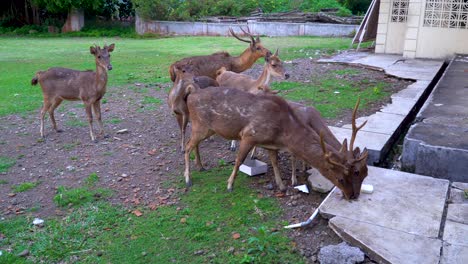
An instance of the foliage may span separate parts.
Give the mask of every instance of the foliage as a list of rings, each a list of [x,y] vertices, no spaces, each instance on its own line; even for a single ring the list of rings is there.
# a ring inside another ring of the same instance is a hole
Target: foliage
[[[100,188],[82,187],[74,188],[68,188],[64,186],[59,186],[57,189],[57,193],[53,199],[56,204],[61,207],[70,206],[79,206],[111,196],[111,191],[106,189]]]
[[[0,156],[0,173],[3,173],[8,171],[10,167],[14,166],[16,162],[16,160],[6,156]]]
[[[31,189],[36,187],[36,186],[40,184],[40,182],[25,182],[18,185],[13,186],[12,188],[13,192],[17,193],[22,192],[24,192]]]
[[[340,3],[342,3],[342,5],[348,9],[354,14],[360,15],[364,15],[369,7],[372,1],[373,0],[340,0]]]
[[[103,7],[105,0],[32,0],[34,4],[40,7],[44,8],[50,12],[55,13],[64,13],[68,12],[72,8],[89,10],[93,11]]]
[[[138,14],[145,19],[158,20],[181,20],[188,21],[193,20],[207,16],[236,16],[247,15],[259,7],[265,13],[281,12],[295,10],[300,10],[304,11],[317,12],[325,8],[329,9],[334,8],[338,9],[338,15],[350,15],[351,13],[348,9],[344,7],[336,0],[295,0],[291,1],[283,0],[248,0],[244,1],[228,0],[188,0],[184,1],[170,0],[134,0],[135,9]]]

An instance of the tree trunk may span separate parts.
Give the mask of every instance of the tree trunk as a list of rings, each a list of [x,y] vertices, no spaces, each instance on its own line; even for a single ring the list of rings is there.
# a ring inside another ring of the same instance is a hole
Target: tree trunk
[[[84,10],[80,9],[71,8],[68,13],[67,19],[65,23],[62,28],[62,32],[80,31],[84,25]]]

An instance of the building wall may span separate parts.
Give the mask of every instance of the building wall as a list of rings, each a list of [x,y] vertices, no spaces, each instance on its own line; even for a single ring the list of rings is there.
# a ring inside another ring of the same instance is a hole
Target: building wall
[[[457,53],[468,53],[468,2],[461,0],[381,0],[376,43],[376,53],[392,53],[401,54],[405,57],[410,58],[445,58],[452,57]]]

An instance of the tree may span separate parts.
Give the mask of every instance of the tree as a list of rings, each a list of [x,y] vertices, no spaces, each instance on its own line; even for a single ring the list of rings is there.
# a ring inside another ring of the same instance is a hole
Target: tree
[[[94,11],[98,10],[104,6],[105,0],[32,0],[37,6],[45,8],[48,11],[52,13],[67,13],[68,15],[67,19],[65,23],[62,28],[62,32],[75,31],[79,31],[84,25],[84,10]]]

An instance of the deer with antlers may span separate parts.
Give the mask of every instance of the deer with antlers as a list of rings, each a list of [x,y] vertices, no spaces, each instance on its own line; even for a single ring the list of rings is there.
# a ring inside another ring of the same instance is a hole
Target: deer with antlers
[[[90,47],[90,53],[95,57],[96,71],[86,70],[88,71],[81,71],[64,68],[51,68],[46,71],[39,71],[31,81],[32,85],[40,84],[43,93],[44,103],[40,115],[40,131],[41,137],[44,137],[44,121],[45,115],[48,111],[55,132],[62,132],[57,127],[54,115],[54,110],[60,105],[63,100],[79,100],[83,101],[88,119],[90,136],[92,141],[96,140],[92,122],[93,122],[93,116],[92,111],[94,110],[100,129],[100,135],[104,134],[103,124],[101,118],[101,109],[100,104],[102,98],[106,92],[108,76],[108,70],[112,70],[112,66],[110,62],[110,54],[114,49],[115,45],[111,43],[110,47],[106,45],[102,48],[96,45]]]
[[[216,80],[216,71],[223,67],[227,70],[237,72],[242,72],[250,68],[259,58],[271,55],[271,52],[263,46],[258,36],[253,37],[247,28],[247,31],[241,28],[241,29],[251,40],[247,40],[243,39],[236,35],[231,27],[229,30],[232,36],[233,36],[240,41],[245,42],[250,44],[248,48],[243,53],[238,56],[232,56],[226,52],[218,52],[211,55],[188,57],[174,63],[169,67],[170,78],[174,83],[176,79],[176,67],[180,67],[188,64],[192,66],[192,71],[195,76],[207,76]]]
[[[340,189],[346,199],[354,199],[359,196],[361,183],[367,175],[367,166],[366,162],[368,154],[367,148],[362,153],[359,148],[354,149],[354,143],[357,133],[365,123],[358,127],[355,123],[359,99],[353,112],[353,131],[349,147],[346,138],[341,145],[326,142],[325,135],[326,131],[316,131],[302,122],[283,98],[268,94],[254,95],[235,89],[220,87],[211,87],[201,90],[189,84],[187,104],[192,122],[192,134],[185,150],[185,170],[184,175],[187,186],[191,186],[190,167],[190,151],[195,150],[195,162],[199,168],[203,168],[198,149],[199,142],[212,135],[217,134],[227,139],[240,140],[240,145],[235,162],[234,168],[228,180],[227,190],[231,191],[240,166],[251,149],[257,145],[268,150],[274,172],[276,184],[282,190],[286,189],[282,182],[277,160],[277,151],[285,150],[290,152],[297,157],[307,162],[317,169]]]

